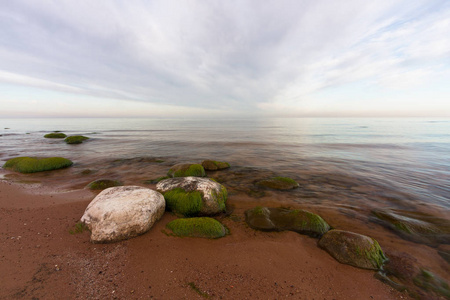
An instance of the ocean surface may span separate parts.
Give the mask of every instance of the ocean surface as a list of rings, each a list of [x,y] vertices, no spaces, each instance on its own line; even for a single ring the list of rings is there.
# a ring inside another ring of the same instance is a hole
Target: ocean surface
[[[144,181],[163,176],[173,164],[185,162],[200,162],[205,159],[210,159],[229,162],[232,167],[228,170],[209,172],[208,176],[213,177],[226,186],[235,204],[258,203],[277,205],[317,207],[331,208],[349,216],[367,216],[373,208],[392,208],[416,211],[436,211],[445,216],[450,209],[450,119],[395,119],[325,118],[222,120],[115,119],[110,118],[96,119],[67,119],[0,119],[0,164],[11,158],[19,156],[32,156],[39,157],[62,156],[72,160],[75,164],[70,168],[56,171],[22,175],[2,170],[0,174],[4,179],[48,185],[65,190],[84,188],[91,181],[101,178],[119,179],[126,184],[145,185]],[[254,182],[272,176],[288,176],[299,182],[300,188],[286,192],[260,190]],[[61,139],[47,139],[42,136],[53,131],[61,131],[69,135],[85,135],[91,139],[79,145],[68,145]]]

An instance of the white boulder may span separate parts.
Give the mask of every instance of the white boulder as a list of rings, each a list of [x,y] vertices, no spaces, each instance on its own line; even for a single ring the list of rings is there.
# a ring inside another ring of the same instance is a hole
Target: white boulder
[[[145,233],[152,227],[155,222],[161,218],[165,210],[165,201],[163,196],[158,192],[150,189],[137,186],[121,186],[117,187],[112,187],[104,190],[93,199],[86,209],[81,219],[88,227],[91,232],[91,241],[95,243],[113,242],[130,238]]]

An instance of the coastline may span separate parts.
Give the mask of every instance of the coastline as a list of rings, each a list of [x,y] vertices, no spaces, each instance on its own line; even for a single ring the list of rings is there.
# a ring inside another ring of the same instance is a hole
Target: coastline
[[[71,299],[95,299],[99,298],[134,299],[203,299],[207,297],[214,299],[275,299],[289,297],[293,299],[408,299],[409,295],[394,290],[374,277],[374,272],[341,264],[316,245],[318,240],[292,232],[261,232],[248,228],[242,218],[225,218],[220,220],[231,230],[231,235],[217,240],[170,237],[161,232],[165,225],[175,217],[168,213],[146,234],[129,240],[111,244],[90,244],[88,232],[73,234],[69,233],[95,195],[86,190],[65,193],[39,189],[26,185],[0,181],[0,236],[2,240],[0,252],[1,283],[0,299],[60,298]],[[243,215],[243,208],[237,208],[233,214],[237,216]]]

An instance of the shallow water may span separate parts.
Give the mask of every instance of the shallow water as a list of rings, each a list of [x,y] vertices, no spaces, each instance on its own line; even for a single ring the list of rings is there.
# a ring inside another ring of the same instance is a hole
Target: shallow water
[[[200,162],[204,159],[212,159],[230,162],[233,168],[221,172],[209,173],[213,177],[218,177],[234,194],[244,193],[252,197],[261,198],[274,193],[262,191],[256,192],[255,181],[272,175],[290,176],[300,183],[300,189],[278,195],[285,202],[342,207],[362,211],[375,207],[393,207],[405,209],[417,209],[427,207],[438,210],[450,210],[450,120],[406,119],[321,119],[195,120],[118,119],[0,119],[0,163],[17,156],[63,156],[74,161],[76,165],[66,170],[23,176],[67,188],[80,188],[99,176],[123,180],[127,184],[141,184],[144,180],[163,176],[171,165],[181,162]],[[60,139],[45,139],[42,135],[59,129],[68,135],[86,135],[92,139],[80,145],[67,145]],[[80,174],[85,169],[93,170],[88,176]]]

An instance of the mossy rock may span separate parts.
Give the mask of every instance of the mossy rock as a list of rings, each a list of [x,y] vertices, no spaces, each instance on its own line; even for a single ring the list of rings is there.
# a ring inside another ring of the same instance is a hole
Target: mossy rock
[[[450,299],[450,293],[449,284],[442,279],[431,272],[427,270],[422,269],[420,273],[413,279],[414,284],[419,287],[427,291],[431,291],[448,299]]]
[[[67,144],[80,144],[84,141],[90,138],[83,136],[70,136],[64,139]]]
[[[331,228],[320,216],[305,210],[301,210],[297,209],[293,210],[284,208],[278,208],[256,207],[245,212],[245,218],[248,225],[254,229],[266,231],[282,231],[287,230],[315,237],[319,237],[326,233]]]
[[[174,236],[185,237],[195,237],[208,238],[212,239],[224,237],[228,233],[228,229],[222,224],[216,220],[212,218],[206,217],[201,217],[197,218],[182,218],[174,220],[167,224],[166,227],[172,231]]]
[[[297,182],[290,178],[286,177],[281,177],[277,176],[279,177],[275,177],[268,179],[259,181],[255,184],[258,186],[272,189],[281,190],[288,190],[293,189],[298,187],[299,185]]]
[[[187,177],[191,176],[200,177],[205,177],[206,175],[205,171],[202,165],[198,164],[178,164],[169,169],[167,176],[172,178],[175,177]]]
[[[429,244],[427,245],[436,246],[440,244],[450,244],[450,221],[445,219],[440,218],[424,213],[390,209],[379,209],[371,212],[376,217],[375,221],[392,230],[403,238],[418,243]]]
[[[230,164],[226,162],[215,161],[211,160],[204,160],[202,163],[203,168],[206,170],[211,171],[220,170],[228,168],[230,168]]]
[[[176,213],[186,216],[214,215],[225,211],[226,207],[226,202],[228,193],[224,186],[207,178],[193,177],[181,177],[177,178],[171,178],[160,181],[155,188],[163,194],[166,201],[166,208]]]
[[[188,192],[181,188],[176,188],[166,192],[163,194],[166,201],[166,208],[171,211],[181,214],[188,217],[191,216],[197,216],[201,211],[203,206],[202,195],[199,191],[190,191]]]
[[[351,265],[359,268],[375,270],[379,270],[387,260],[380,246],[376,240],[367,236],[355,233],[341,230],[330,230],[322,236],[318,243],[320,247],[327,251],[332,256],[341,263]]]
[[[3,166],[3,168],[8,169],[22,173],[32,173],[53,170],[64,168],[71,166],[74,163],[70,160],[65,158],[60,157],[42,158],[22,157],[18,157],[8,160]]]
[[[107,188],[119,186],[122,186],[122,183],[120,181],[107,179],[99,179],[89,183],[87,187],[92,190],[103,190]]]
[[[44,138],[66,138],[67,136],[66,134],[58,132],[53,132],[55,133],[51,133],[44,135]]]
[[[161,181],[170,178],[167,176],[162,176],[155,179],[151,179],[147,180],[144,181],[144,184],[156,184]]]

